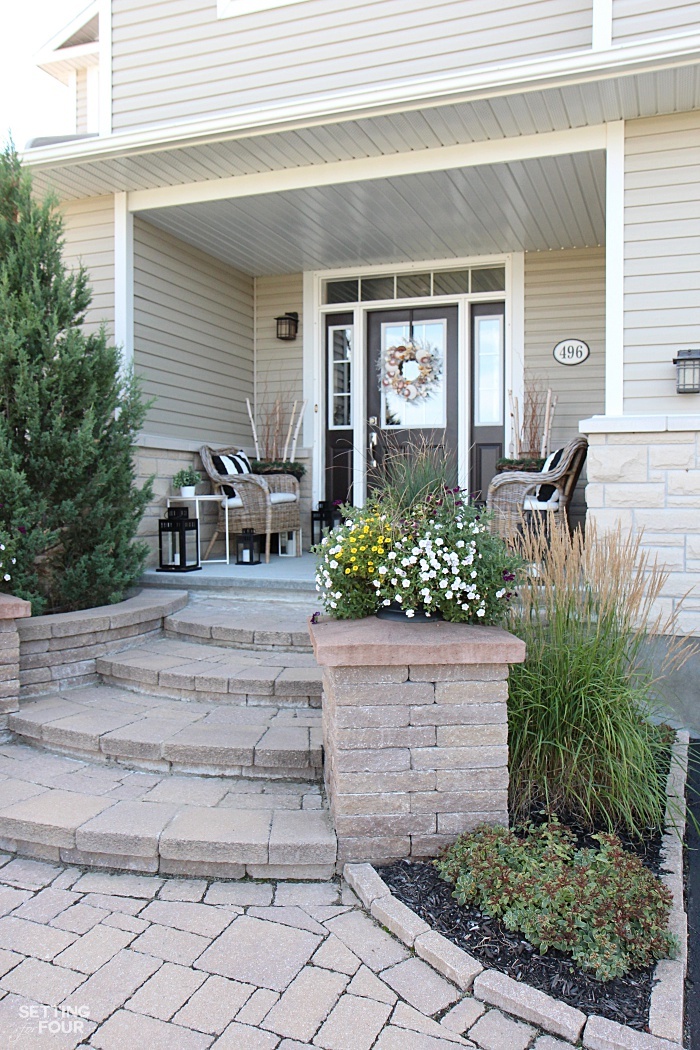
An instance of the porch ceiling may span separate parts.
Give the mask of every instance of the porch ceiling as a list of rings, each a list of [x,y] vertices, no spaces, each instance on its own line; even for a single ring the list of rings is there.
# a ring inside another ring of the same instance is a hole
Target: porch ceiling
[[[598,245],[604,243],[605,153],[595,152],[374,180],[144,211],[140,213],[144,219],[244,272],[255,276],[354,266],[364,266],[526,250],[533,251]]]

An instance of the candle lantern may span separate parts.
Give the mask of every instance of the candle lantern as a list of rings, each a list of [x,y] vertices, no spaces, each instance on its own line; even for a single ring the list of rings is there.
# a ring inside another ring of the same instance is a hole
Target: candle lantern
[[[283,557],[296,557],[296,533],[292,530],[286,530],[278,534],[278,547],[279,555]]]
[[[250,528],[245,528],[242,532],[236,536],[236,564],[241,565],[253,565],[260,564],[260,543],[254,529]]]
[[[199,524],[196,518],[190,519],[187,507],[172,507],[167,509],[167,517],[159,520],[159,566],[157,572],[188,572],[201,569],[199,554]]]

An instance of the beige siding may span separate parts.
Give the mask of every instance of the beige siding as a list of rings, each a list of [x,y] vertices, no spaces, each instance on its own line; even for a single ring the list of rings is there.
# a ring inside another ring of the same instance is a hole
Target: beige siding
[[[700,322],[700,112],[629,122],[626,127],[625,190],[625,404],[625,414],[673,413],[700,414],[700,395],[676,395],[675,390],[675,369],[671,361],[679,348],[699,346]]]
[[[680,33],[697,31],[700,27],[700,4],[695,0],[687,0],[683,2],[676,0],[613,0],[613,40],[615,44],[631,43],[650,38]]]
[[[115,129],[223,113],[234,108],[265,105],[340,91],[368,89],[401,79],[433,76],[472,67],[513,61],[591,47],[591,0],[503,0],[495,19],[492,0],[445,0],[428,4],[421,0],[310,0],[275,10],[217,20],[215,0],[160,0],[145,5],[141,0],[113,0],[113,117]]]
[[[302,355],[303,341],[302,318],[302,274],[287,275],[257,278],[255,285],[256,313],[256,420],[261,439],[266,422],[276,398],[280,396],[284,418],[288,419],[295,399],[300,405],[303,397],[302,386]],[[276,317],[293,310],[299,314],[299,330],[296,341],[283,342],[276,338]]]
[[[579,421],[604,411],[605,319],[605,251],[600,248],[543,253],[527,253],[525,259],[525,373],[538,379],[543,387],[551,387],[558,399],[554,420],[552,448],[560,447],[577,434]],[[557,342],[568,337],[580,338],[590,346],[591,354],[586,362],[570,367],[559,365],[551,354]]]
[[[112,195],[68,203],[62,207],[65,227],[65,240],[64,257],[70,266],[84,265],[88,271],[93,292],[93,300],[87,315],[88,325],[95,327],[102,321],[106,322],[108,329],[112,330],[114,319],[114,206]]]
[[[544,253],[527,253],[525,257],[525,373],[544,388],[550,387],[557,398],[550,451],[561,447],[578,434],[580,420],[604,411],[605,325],[605,250],[599,248]],[[592,354],[582,365],[568,367],[556,363],[552,352],[557,342],[566,337],[580,338],[589,345]],[[584,491],[585,471],[574,496],[570,514],[572,521],[581,522],[585,515]]]
[[[76,70],[76,112],[75,116],[76,124],[75,130],[77,135],[87,133],[88,129],[88,109],[87,96],[88,92],[87,75],[87,68]]]
[[[156,399],[145,427],[148,432],[197,440],[249,444],[250,437],[245,400],[253,395],[253,279],[137,218],[134,225],[134,355],[136,369],[144,378],[145,394]]]

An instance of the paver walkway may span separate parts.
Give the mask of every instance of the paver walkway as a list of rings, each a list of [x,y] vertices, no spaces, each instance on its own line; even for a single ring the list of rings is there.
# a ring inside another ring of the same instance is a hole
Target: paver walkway
[[[446,980],[368,917],[347,885],[332,883],[219,882],[91,872],[0,854],[0,1046],[19,1050],[70,1050],[78,1046],[117,1050],[146,1046],[151,1050],[446,1050],[459,1046],[495,1050],[553,1050],[567,1045],[478,1002]]]

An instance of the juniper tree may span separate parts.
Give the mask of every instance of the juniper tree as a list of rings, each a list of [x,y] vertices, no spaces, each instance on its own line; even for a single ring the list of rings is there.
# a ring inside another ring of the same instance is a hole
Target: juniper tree
[[[84,324],[91,297],[88,274],[82,266],[71,272],[62,258],[64,224],[53,199],[39,201],[33,197],[31,179],[10,144],[0,156],[0,530],[9,536],[16,560],[8,587],[13,593],[31,601],[34,613],[84,608],[120,600],[142,571],[147,546],[134,540],[140,518],[151,495],[150,484],[139,490],[136,486],[131,447],[147,410],[134,375],[122,373],[119,350],[109,342],[105,329],[87,331]]]

